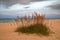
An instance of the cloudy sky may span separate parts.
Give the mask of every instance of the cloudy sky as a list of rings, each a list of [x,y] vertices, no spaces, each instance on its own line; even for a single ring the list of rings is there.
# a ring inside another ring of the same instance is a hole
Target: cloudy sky
[[[31,15],[31,13],[35,12],[33,11],[40,12],[46,14],[59,14],[60,16],[60,0],[0,0],[0,15],[14,15],[12,16],[21,15],[19,16],[24,15]]]

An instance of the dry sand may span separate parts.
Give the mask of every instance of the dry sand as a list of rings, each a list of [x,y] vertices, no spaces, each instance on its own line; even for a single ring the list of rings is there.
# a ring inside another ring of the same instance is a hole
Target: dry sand
[[[48,27],[54,32],[56,33],[54,33],[49,36],[39,36],[35,34],[31,34],[27,35],[29,34],[24,34],[20,33],[20,34],[16,32],[13,31],[18,27],[15,26],[18,26],[14,23],[16,22],[10,22],[0,23],[0,40],[60,40],[60,19],[52,19],[54,20],[50,19],[45,21]]]

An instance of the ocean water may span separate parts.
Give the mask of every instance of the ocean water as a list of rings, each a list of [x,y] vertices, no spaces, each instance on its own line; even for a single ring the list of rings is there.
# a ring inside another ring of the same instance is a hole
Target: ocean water
[[[0,22],[10,22],[14,21],[14,19],[4,18],[0,18]]]
[[[14,19],[16,18],[0,18],[0,22],[11,22],[16,21]],[[45,19],[52,19],[50,20],[60,19],[60,15],[59,17],[55,17],[55,18],[51,16],[50,18],[47,16],[46,15]]]

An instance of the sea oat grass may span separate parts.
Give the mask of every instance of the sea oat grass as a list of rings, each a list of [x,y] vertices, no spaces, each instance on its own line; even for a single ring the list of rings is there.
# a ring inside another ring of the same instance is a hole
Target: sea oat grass
[[[22,27],[18,27],[16,31],[14,32],[19,32],[26,33],[30,33],[28,34],[33,33],[45,35],[49,35],[49,27],[48,29],[46,25],[44,25],[44,21],[45,17],[44,15],[37,14],[38,13],[34,12],[35,14],[33,16],[32,14],[32,19],[34,23],[32,24],[31,25],[28,21],[27,20],[28,20],[27,16],[23,17],[22,21],[23,23],[22,22]],[[25,26],[23,20],[25,20],[26,19],[27,23],[29,23],[30,24],[30,25],[26,24],[29,26]],[[29,21],[32,23],[32,21],[30,19]],[[23,27],[23,25],[24,25],[24,26]]]

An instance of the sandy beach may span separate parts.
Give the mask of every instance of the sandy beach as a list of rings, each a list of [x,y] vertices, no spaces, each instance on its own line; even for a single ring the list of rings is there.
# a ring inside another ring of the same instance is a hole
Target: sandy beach
[[[51,31],[55,32],[48,36],[41,36],[34,34],[26,34],[14,32],[15,31],[17,27],[16,28],[17,24],[16,26],[15,22],[6,22],[2,23],[1,21],[0,26],[0,40],[60,40],[60,19],[48,19],[50,20],[45,20],[46,24],[51,30]]]

